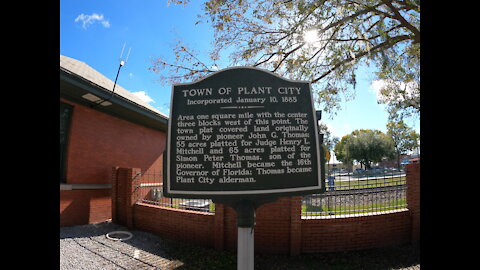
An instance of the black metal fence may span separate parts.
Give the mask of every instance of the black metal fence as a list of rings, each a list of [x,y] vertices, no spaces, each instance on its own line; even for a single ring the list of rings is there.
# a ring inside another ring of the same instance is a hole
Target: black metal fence
[[[134,180],[134,194],[136,202],[138,202],[172,208],[190,210],[204,212],[215,213],[215,204],[211,200],[205,199],[172,198],[163,197],[163,193],[162,172],[149,172],[142,174]]]
[[[407,207],[406,196],[406,175],[403,170],[384,168],[376,168],[369,170],[356,169],[352,171],[340,170],[329,170],[326,177],[326,192],[322,194],[314,194],[302,197],[302,218],[331,218],[344,217],[350,215],[360,215],[373,214],[390,211],[396,211]]]
[[[359,215],[374,214],[389,211],[396,211],[407,207],[406,192],[406,175],[404,171],[384,168],[376,168],[368,171],[362,170],[347,171],[343,170],[329,170],[326,179],[326,192],[322,194],[313,194],[302,197],[302,218],[332,218],[343,217],[347,215]],[[215,205],[211,200],[203,199],[188,199],[168,198],[163,196],[162,177],[162,172],[151,172],[142,174],[135,178],[134,183],[135,187],[134,194],[137,202],[139,202],[166,207],[204,212],[215,213]]]

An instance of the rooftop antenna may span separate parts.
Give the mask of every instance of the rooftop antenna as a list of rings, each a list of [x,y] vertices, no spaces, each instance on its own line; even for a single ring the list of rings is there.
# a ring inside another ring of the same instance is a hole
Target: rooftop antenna
[[[121,53],[119,58],[120,60],[120,66],[123,66],[128,60],[128,58],[130,54],[131,49],[130,47],[127,55],[127,56],[125,60],[122,59],[123,53],[125,48],[126,42],[124,42],[124,45],[123,45]]]
[[[111,96],[107,99],[104,99],[101,101],[92,105],[91,108],[93,108],[109,100],[113,97],[117,81],[120,71],[121,67],[125,65],[127,63],[131,50],[131,46],[129,49],[127,56],[125,60],[122,58],[126,43],[125,41],[119,58],[120,61],[116,76]]]

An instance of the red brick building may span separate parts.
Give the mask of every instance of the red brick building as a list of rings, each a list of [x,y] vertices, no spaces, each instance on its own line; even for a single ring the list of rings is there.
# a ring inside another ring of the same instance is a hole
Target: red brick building
[[[83,62],[61,55],[60,60],[60,226],[67,226],[100,222],[111,218],[112,204],[112,185],[111,180],[113,167],[132,167],[158,171],[162,170],[162,155],[165,148],[168,117],[117,84],[113,93],[113,82]]]

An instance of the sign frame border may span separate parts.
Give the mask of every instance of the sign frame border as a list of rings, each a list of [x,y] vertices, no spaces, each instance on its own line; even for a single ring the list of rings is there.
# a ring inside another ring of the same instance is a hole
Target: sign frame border
[[[277,196],[289,196],[311,194],[316,192],[321,193],[325,191],[324,174],[324,169],[321,163],[321,155],[318,128],[318,120],[316,116],[311,87],[311,82],[307,81],[292,80],[281,76],[273,72],[261,68],[249,66],[235,66],[219,70],[213,73],[209,74],[203,78],[189,83],[184,83],[172,84],[171,91],[170,104],[171,108],[169,114],[167,138],[166,151],[167,157],[164,156],[164,171],[163,184],[164,196],[168,197],[185,198],[204,198],[209,199],[214,198],[218,199],[227,196],[255,197],[268,195]],[[295,83],[306,83],[308,86],[312,110],[312,114],[314,122],[314,129],[316,145],[317,163],[317,185],[304,187],[290,188],[267,189],[255,190],[256,189],[233,191],[229,190],[225,191],[200,191],[180,190],[178,189],[172,190],[170,185],[171,175],[170,171],[171,159],[171,146],[172,121],[173,109],[172,111],[173,104],[174,90],[176,86],[189,85],[195,84],[215,75],[222,72],[235,69],[251,69],[269,74],[283,80]]]

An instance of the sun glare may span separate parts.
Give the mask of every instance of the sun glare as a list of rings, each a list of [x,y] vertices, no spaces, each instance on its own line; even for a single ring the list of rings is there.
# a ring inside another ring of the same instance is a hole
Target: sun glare
[[[305,42],[309,43],[313,43],[313,42],[317,41],[318,37],[318,31],[314,29],[305,32],[303,37]]]

